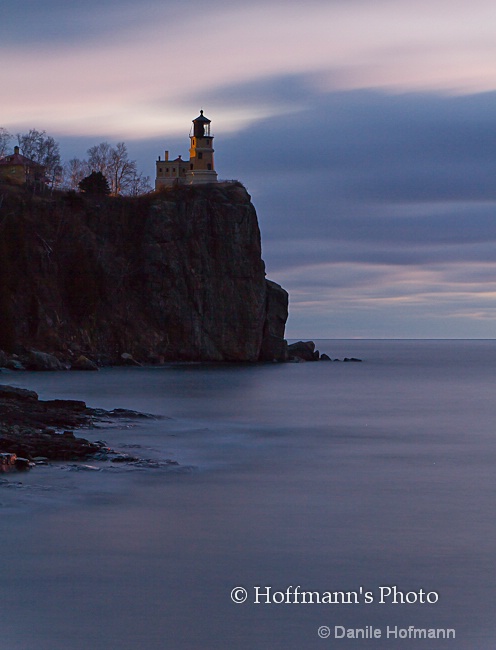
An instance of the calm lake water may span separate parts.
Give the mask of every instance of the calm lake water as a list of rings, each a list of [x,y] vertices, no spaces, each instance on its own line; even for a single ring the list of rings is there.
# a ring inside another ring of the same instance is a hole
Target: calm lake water
[[[318,363],[221,366],[187,365],[158,368],[105,369],[97,373],[2,373],[0,381],[37,390],[42,398],[83,398],[90,406],[130,408],[167,417],[82,432],[83,436],[156,462],[156,466],[115,466],[94,462],[85,465],[57,464],[10,476],[0,487],[0,568],[0,619],[2,646],[11,650],[307,650],[330,648],[493,650],[496,646],[494,607],[496,580],[496,341],[319,341],[319,348],[333,357],[356,356],[364,363]],[[278,603],[281,593],[296,587],[307,592],[356,592],[359,603]],[[380,602],[381,588],[394,586],[412,599],[421,591],[439,594],[435,604]],[[456,639],[395,638],[393,633],[409,629],[456,629]],[[371,629],[381,630],[381,638],[335,639],[344,629]],[[247,602],[236,605],[230,598],[234,587],[247,589]],[[332,634],[327,640],[317,636],[320,626],[327,626]],[[256,604],[256,586],[263,595]]]

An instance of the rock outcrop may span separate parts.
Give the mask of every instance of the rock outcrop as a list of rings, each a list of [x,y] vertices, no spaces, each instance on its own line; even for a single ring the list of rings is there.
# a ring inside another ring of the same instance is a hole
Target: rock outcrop
[[[321,354],[316,348],[315,342],[311,341],[298,341],[286,346],[286,360],[295,362],[318,361],[332,361],[331,357],[325,353]],[[343,362],[360,362],[363,360],[356,358],[343,358]],[[336,358],[333,360],[337,362],[341,360]]]
[[[72,193],[36,198],[10,188],[0,188],[3,199],[0,210],[0,313],[0,348],[15,353],[22,363],[55,368],[59,363],[79,366],[122,362],[125,354],[140,364],[175,360],[230,361],[285,360],[284,326],[287,316],[287,293],[277,285],[266,280],[256,213],[246,189],[237,182],[199,187],[181,187],[140,198],[92,198]]]
[[[92,442],[73,434],[72,428],[92,427],[95,423],[108,423],[118,419],[150,418],[154,416],[124,409],[115,409],[111,411],[89,408],[83,401],[73,400],[39,400],[37,393],[33,391],[0,384],[0,472],[28,469],[35,463],[51,460],[80,460],[92,457],[108,459],[114,462],[122,462],[136,459],[127,455],[117,454],[102,441]]]
[[[288,347],[287,342],[284,337],[285,331],[285,326],[288,315],[288,293],[279,285],[269,280],[266,280],[266,316],[264,326],[262,344],[259,356],[260,360],[271,361],[286,361],[288,358]]]
[[[298,341],[288,346],[288,354],[290,358],[295,359],[293,358],[299,359],[303,361],[316,361],[320,359],[319,351],[315,349],[315,343],[312,341]]]

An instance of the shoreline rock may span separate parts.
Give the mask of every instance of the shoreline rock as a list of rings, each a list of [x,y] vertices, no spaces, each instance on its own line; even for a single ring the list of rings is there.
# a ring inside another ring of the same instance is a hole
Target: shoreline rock
[[[73,429],[85,427],[90,428],[98,422],[107,422],[117,418],[138,418],[155,417],[124,409],[116,409],[109,411],[87,407],[85,402],[77,400],[40,400],[36,392],[7,385],[0,385],[0,472],[29,469],[38,463],[46,464],[47,461],[61,461],[82,460],[104,456],[110,460],[114,457],[123,457],[110,449],[103,441],[91,442],[86,439],[75,435]]]
[[[274,316],[268,323],[264,335],[259,361],[248,361],[248,363],[283,362],[329,361],[356,362],[363,360],[355,357],[346,357],[342,359],[332,358],[326,353],[319,353],[313,341],[300,341],[290,344],[284,339],[285,318],[287,314],[287,292],[274,282],[266,281],[270,287],[271,305],[267,312]],[[47,371],[65,370],[96,371],[101,367],[133,366],[138,367],[191,363],[217,364],[221,363],[243,363],[243,361],[190,361],[165,359],[161,357],[149,356],[146,363],[138,361],[129,353],[122,353],[118,360],[102,359],[95,361],[81,353],[76,360],[61,360],[53,354],[32,350],[10,355],[0,349],[0,369],[20,371],[24,370]],[[68,350],[68,357],[72,353]]]
[[[324,353],[320,354],[319,350],[315,349],[315,343],[312,341],[299,341],[287,346],[287,350],[288,360],[292,362],[321,361],[341,361],[340,359],[333,359],[328,355]],[[352,358],[345,357],[342,361],[345,362],[362,362],[362,359],[351,357]]]

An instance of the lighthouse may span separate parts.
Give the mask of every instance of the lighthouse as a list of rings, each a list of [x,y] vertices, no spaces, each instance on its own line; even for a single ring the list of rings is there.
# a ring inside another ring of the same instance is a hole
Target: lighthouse
[[[183,160],[180,155],[174,159],[169,159],[169,152],[165,151],[164,161],[159,157],[156,163],[156,174],[155,189],[177,185],[191,185],[211,183],[217,183],[217,175],[214,164],[213,136],[210,129],[211,121],[201,111],[199,116],[192,121],[192,127],[190,133],[190,160]]]
[[[191,145],[190,148],[190,154],[189,169],[186,173],[186,182],[192,184],[217,182],[217,173],[215,172],[214,161],[213,136],[210,129],[211,121],[205,117],[202,109],[199,116],[193,120],[192,134],[190,136]]]

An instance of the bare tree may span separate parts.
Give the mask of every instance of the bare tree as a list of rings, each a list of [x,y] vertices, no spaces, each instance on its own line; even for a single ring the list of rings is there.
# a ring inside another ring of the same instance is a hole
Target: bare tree
[[[145,176],[141,173],[135,173],[134,177],[130,181],[128,185],[126,190],[126,194],[130,196],[139,196],[154,191],[150,183],[150,176]]]
[[[8,147],[11,140],[13,136],[3,127],[0,127],[0,158],[5,156],[8,152]]]
[[[88,157],[88,161],[87,161],[90,171],[100,172],[107,177],[109,176],[108,172],[110,167],[111,159],[111,152],[112,148],[110,144],[106,142],[103,142],[92,147],[87,151]]]
[[[128,155],[127,148],[124,142],[119,142],[111,152],[111,163],[110,174],[113,195],[126,194],[129,187],[133,179],[137,173],[137,166],[135,161],[129,160]]]
[[[64,165],[64,186],[69,189],[73,190],[77,190],[80,182],[87,176],[89,175],[91,171],[86,160],[81,160],[77,158],[74,158]]]
[[[17,133],[17,140],[23,155],[37,163],[45,167],[46,175],[52,188],[61,180],[61,158],[58,144],[52,136],[47,136],[45,131],[38,131],[35,129],[30,129],[29,133],[23,134]]]
[[[132,193],[132,189],[136,184],[135,179],[138,174],[136,161],[129,160],[126,143],[120,141],[114,148],[108,142],[103,142],[88,149],[88,166],[91,171],[100,171],[109,181],[111,188],[111,194],[115,196]]]

